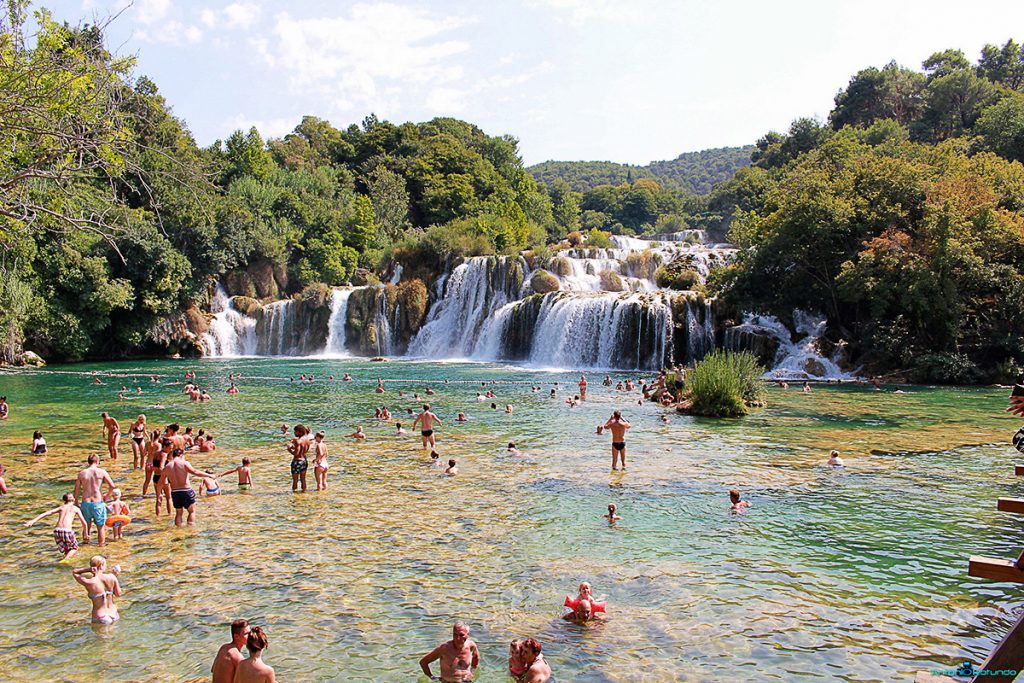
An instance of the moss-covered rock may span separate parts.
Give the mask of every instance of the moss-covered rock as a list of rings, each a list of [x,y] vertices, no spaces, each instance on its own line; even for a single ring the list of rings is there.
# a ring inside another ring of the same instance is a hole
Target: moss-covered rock
[[[573,272],[568,258],[560,256],[555,256],[548,260],[547,269],[551,272],[561,277],[568,276]]]
[[[255,293],[245,295],[265,300],[276,300],[281,297],[282,291],[278,284],[274,267],[269,260],[258,260],[249,264],[246,271],[251,279]]]
[[[381,280],[371,271],[365,268],[357,268],[354,272],[351,278],[351,284],[355,286],[360,286],[377,285],[381,284]]]
[[[621,278],[616,272],[609,270],[605,270],[600,273],[599,278],[602,290],[612,292],[619,292],[624,291],[625,287]]]
[[[262,313],[262,304],[257,300],[253,298],[245,296],[234,296],[231,300],[234,309],[247,316],[258,319]]]
[[[428,293],[425,285],[419,278],[402,282],[397,286],[397,303],[399,307],[399,338],[406,346],[419,330],[425,320],[428,304]]]
[[[256,289],[251,275],[246,270],[235,270],[225,274],[223,278],[223,285],[229,296],[236,296],[254,298],[257,296]]]
[[[541,269],[534,272],[531,278],[531,287],[535,293],[544,294],[561,290],[560,282],[556,276],[545,270]]]
[[[701,279],[699,273],[684,262],[677,260],[656,269],[655,282],[659,287],[683,291],[696,289],[701,283]]]

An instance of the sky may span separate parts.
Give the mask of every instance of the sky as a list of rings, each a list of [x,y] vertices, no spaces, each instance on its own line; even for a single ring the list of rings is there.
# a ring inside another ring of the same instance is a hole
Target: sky
[[[304,115],[314,115],[343,128],[372,113],[396,123],[451,116],[475,123],[490,135],[515,135],[527,165],[548,160],[604,160],[641,164],[707,148],[750,144],[769,130],[785,131],[793,119],[806,115],[826,119],[835,95],[859,69],[894,61],[914,69],[933,52],[958,47],[973,61],[986,43],[1024,42],[1024,2],[982,0],[969,4],[932,0],[718,0],[397,0],[379,1],[276,0],[34,0],[71,24],[97,21],[119,13],[107,28],[108,46],[118,54],[137,56],[136,74],[150,77],[202,146],[227,137],[234,129],[256,126],[264,137],[280,137],[292,130]]]

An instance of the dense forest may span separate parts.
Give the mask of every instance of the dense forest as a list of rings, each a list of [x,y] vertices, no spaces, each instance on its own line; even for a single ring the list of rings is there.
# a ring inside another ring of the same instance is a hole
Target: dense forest
[[[685,195],[705,195],[718,183],[729,179],[741,168],[750,164],[754,145],[740,147],[727,147],[684,153],[672,160],[656,161],[645,166],[622,164],[607,161],[545,162],[527,168],[536,178],[550,187],[557,178],[566,181],[574,192],[585,192],[601,185],[613,185],[630,184],[639,178],[651,178],[667,189]]]
[[[578,176],[536,178],[521,162],[516,138],[488,135],[470,123],[448,118],[397,125],[371,116],[344,129],[308,115],[284,138],[264,140],[258,130],[238,131],[201,149],[149,78],[135,76],[133,61],[107,52],[101,27],[60,25],[44,10],[36,10],[37,33],[25,35],[27,3],[20,0],[0,17],[0,259],[0,360],[12,360],[24,347],[56,360],[153,352],[153,330],[173,317],[203,309],[214,281],[230,281],[256,298],[322,295],[325,286],[376,281],[401,263],[407,280],[427,282],[457,256],[551,251],[569,233],[585,231],[592,246],[607,243],[607,233],[649,235],[699,227],[725,234],[741,248],[736,263],[712,273],[708,291],[739,311],[766,311],[787,318],[795,307],[826,312],[832,341],[847,341],[852,357],[870,371],[901,371],[920,381],[980,381],[1013,378],[1024,361],[1024,165],[1024,51],[1015,42],[986,46],[976,63],[957,51],[936,52],[919,71],[893,64],[861,71],[838,94],[827,122],[798,118],[786,133],[767,133],[751,150],[748,167],[735,150],[714,150],[647,167],[649,173],[572,187]],[[686,191],[684,180],[697,190],[718,176],[725,178],[704,195]]]

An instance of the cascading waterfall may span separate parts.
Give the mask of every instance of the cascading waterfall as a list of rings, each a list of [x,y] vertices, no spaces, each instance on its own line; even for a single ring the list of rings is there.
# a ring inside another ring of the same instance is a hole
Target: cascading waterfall
[[[256,354],[256,320],[237,311],[222,286],[218,284],[211,305],[212,318],[208,332],[202,335],[201,340],[204,355],[216,357],[235,357]]]
[[[349,300],[354,290],[350,288],[342,289],[336,288],[332,290],[331,313],[328,324],[328,331],[327,342],[323,354],[337,357],[350,355],[346,346],[346,329]]]

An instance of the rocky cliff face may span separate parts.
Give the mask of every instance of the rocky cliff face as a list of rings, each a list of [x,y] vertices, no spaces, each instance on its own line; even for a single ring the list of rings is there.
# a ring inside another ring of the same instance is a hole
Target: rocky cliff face
[[[203,312],[194,304],[185,310],[167,317],[155,325],[149,330],[143,349],[149,353],[166,356],[180,355],[184,357],[197,357],[202,355],[201,337],[209,328],[209,314]]]
[[[409,343],[419,330],[425,319],[428,303],[427,288],[421,280],[414,279],[395,285],[371,286],[353,292],[348,303],[346,330],[347,346],[353,351],[362,355],[383,356],[404,354],[408,350]]]

